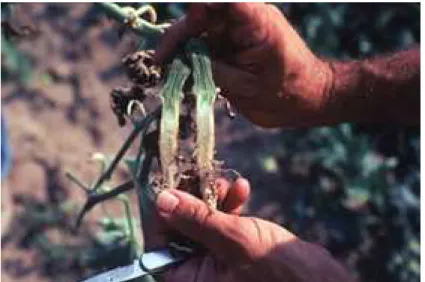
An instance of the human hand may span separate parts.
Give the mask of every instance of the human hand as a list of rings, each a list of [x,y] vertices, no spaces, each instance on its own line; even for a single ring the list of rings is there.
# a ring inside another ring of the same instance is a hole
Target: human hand
[[[345,271],[323,248],[300,240],[294,235],[285,229],[273,223],[256,218],[239,216],[242,207],[249,197],[249,184],[245,179],[239,178],[231,188],[228,182],[220,180],[219,197],[226,212],[210,210],[205,203],[191,195],[178,190],[165,190],[159,194],[156,202],[159,216],[169,226],[202,245],[208,250],[206,254],[191,259],[174,269],[168,271],[166,281],[176,282],[181,281],[195,282],[202,281],[324,281],[353,281]]]
[[[235,107],[254,123],[266,127],[315,125],[325,123],[329,118],[329,113],[326,109],[328,97],[327,93],[332,80],[332,72],[328,64],[318,59],[309,49],[304,42],[279,10],[274,5],[258,3],[218,3],[206,4],[190,4],[186,16],[171,26],[166,32],[156,52],[155,59],[157,63],[164,63],[178,47],[182,43],[191,37],[203,35],[212,53],[214,79],[230,102]]]

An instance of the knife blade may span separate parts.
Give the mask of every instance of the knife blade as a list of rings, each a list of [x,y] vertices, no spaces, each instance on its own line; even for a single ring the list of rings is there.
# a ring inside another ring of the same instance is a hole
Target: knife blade
[[[192,253],[188,252],[176,252],[169,248],[164,248],[141,255],[139,259],[135,259],[131,265],[123,266],[113,269],[82,281],[83,282],[122,282],[137,278],[145,275],[160,272],[171,266],[184,260]]]

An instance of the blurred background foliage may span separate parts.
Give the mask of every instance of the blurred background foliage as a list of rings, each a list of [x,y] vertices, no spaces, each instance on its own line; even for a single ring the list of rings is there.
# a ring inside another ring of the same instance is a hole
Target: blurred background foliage
[[[289,192],[285,203],[280,204],[279,213],[270,218],[278,222],[301,237],[322,244],[347,265],[363,281],[420,281],[420,275],[420,175],[420,136],[419,128],[404,128],[393,124],[383,125],[342,124],[337,126],[306,129],[282,130],[279,134],[279,149],[256,159],[263,172],[242,168],[241,173],[252,178],[255,190],[255,175],[278,175],[281,182]],[[359,59],[407,48],[413,44],[420,44],[420,3],[355,3],[288,3],[276,5],[282,10],[317,55],[327,58],[348,59]],[[95,260],[101,257],[119,258],[112,245],[123,250],[123,258],[129,259],[128,241],[123,234],[125,228],[119,224],[121,219],[102,219],[103,233],[97,236],[87,235],[87,239],[94,247],[88,250],[83,243],[74,246],[71,253],[59,245],[56,252],[49,252],[45,259],[57,269],[59,260],[65,268],[81,273],[88,264],[94,269],[103,269],[123,262]],[[30,62],[16,48],[15,41],[4,29],[3,21],[11,14],[2,3],[2,79],[16,78],[24,84],[31,76]],[[60,213],[35,204],[28,204],[28,210],[21,220],[36,222],[35,226],[69,225],[70,207],[59,206]],[[170,3],[153,3],[160,21],[173,20],[184,14],[186,4]],[[81,20],[88,27],[98,20],[102,13],[94,3]],[[248,209],[251,214],[261,214],[262,208],[254,202],[258,192],[254,191],[253,199]],[[46,249],[44,237],[36,237],[41,250]],[[52,221],[51,216],[36,216],[53,213],[56,220]],[[265,193],[272,187],[262,187]],[[57,273],[51,273],[53,277],[59,278]],[[115,255],[107,255],[108,250]]]
[[[420,222],[420,151],[419,128],[402,128],[395,125],[358,125],[344,124],[340,126],[288,131],[282,133],[283,145],[282,154],[276,157],[284,176],[289,182],[296,183],[294,201],[283,224],[301,236],[323,243],[335,255],[345,260],[350,267],[356,271],[362,281],[420,281],[420,250],[419,246]],[[393,3],[358,3],[354,4],[330,3],[297,3],[284,7],[291,23],[295,25],[312,50],[321,56],[340,59],[360,59],[404,49],[420,43],[420,5],[416,3],[397,4]],[[308,177],[302,177],[306,169]]]
[[[18,36],[22,36],[29,33],[28,29],[23,30],[15,25],[16,19],[15,10],[13,5],[8,3],[3,3],[1,6],[1,20],[2,24],[1,31],[1,54],[2,58],[1,71],[2,82],[5,79],[17,79],[20,83],[25,84],[29,83],[31,76],[31,66],[28,59],[16,46],[14,40],[16,40]]]

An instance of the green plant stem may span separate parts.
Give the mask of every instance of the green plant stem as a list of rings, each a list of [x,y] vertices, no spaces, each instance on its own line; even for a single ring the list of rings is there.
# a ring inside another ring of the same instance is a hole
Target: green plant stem
[[[148,4],[146,4],[140,7],[140,8],[136,10],[136,14],[139,16],[141,16],[144,14],[148,14],[152,23],[155,23],[157,19],[157,14],[153,6]]]
[[[136,10],[133,11],[134,15],[130,14],[128,7],[124,8],[116,4],[112,3],[98,3],[99,6],[102,7],[106,14],[120,22],[126,24],[130,17],[135,16],[135,20],[133,24],[129,25],[132,30],[140,35],[144,36],[148,36],[158,38],[165,30],[165,28],[169,26],[168,24],[156,25],[148,22],[139,17],[135,14]]]
[[[112,220],[113,220],[112,216],[111,216],[105,203],[107,201],[102,201],[98,203],[101,205],[99,205],[101,209],[105,216]],[[108,193],[112,190],[106,188],[110,188],[104,185],[102,185],[99,189],[96,195],[103,195]],[[101,171],[105,171],[103,170],[105,169],[107,164],[105,159],[103,159],[103,160],[101,163],[103,167]],[[118,185],[118,189],[120,189],[119,187]],[[115,187],[115,189],[113,188],[115,191],[116,189]],[[119,193],[118,197],[120,195]]]
[[[128,228],[129,232],[128,236],[129,236],[132,249],[134,258],[141,254],[141,250],[138,244],[135,236],[135,232],[132,215],[131,212],[131,205],[128,197],[124,195],[119,195],[118,199],[123,203],[124,210],[127,221]]]
[[[87,200],[80,213],[77,219],[77,221],[76,226],[79,227],[81,223],[82,219],[86,213],[92,209],[96,204],[100,203],[109,199],[115,197],[120,194],[130,190],[134,187],[133,181],[128,181],[119,185],[110,191],[109,192],[101,193],[95,193],[91,192],[88,196]]]
[[[141,169],[138,169],[138,173],[135,177],[137,198],[138,198],[138,203],[140,218],[140,228],[142,236],[142,244],[141,249],[143,253],[144,250],[143,229],[144,223],[143,225],[143,220],[152,218],[143,215],[149,215],[149,214],[153,208],[154,208],[152,204],[154,200],[150,194],[151,191],[149,185],[149,174],[154,156],[154,154],[150,152],[146,152],[141,165]]]
[[[136,158],[136,175],[139,175],[140,171],[141,165],[143,154],[142,155],[143,149],[143,143],[145,135],[145,134],[144,134],[140,136],[140,140],[139,149]],[[146,133],[146,131],[144,132]]]
[[[69,180],[73,182],[78,186],[83,189],[86,193],[89,193],[90,191],[89,187],[74,175],[70,172],[66,172],[65,175]]]
[[[109,180],[113,172],[121,159],[132,144],[135,139],[141,131],[149,126],[152,121],[159,117],[161,111],[161,107],[158,107],[157,109],[148,115],[141,121],[135,125],[132,131],[112,161],[109,165],[107,169],[102,173],[93,186],[92,191],[95,192],[102,185],[105,180]]]

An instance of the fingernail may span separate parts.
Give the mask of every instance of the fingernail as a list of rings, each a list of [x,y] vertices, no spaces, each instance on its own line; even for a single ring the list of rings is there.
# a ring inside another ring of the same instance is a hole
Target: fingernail
[[[166,213],[171,213],[179,203],[179,199],[168,191],[164,190],[165,191],[160,192],[157,198],[156,203],[159,212]]]

